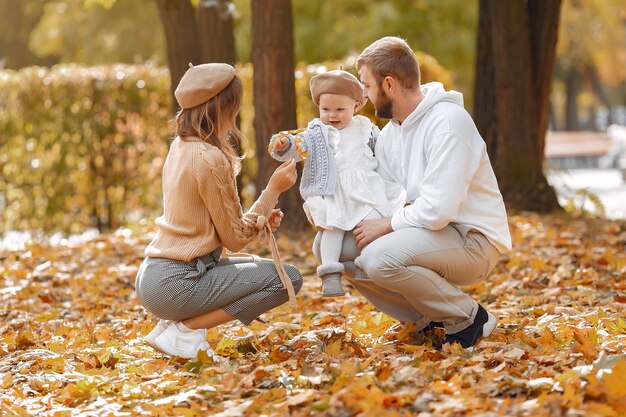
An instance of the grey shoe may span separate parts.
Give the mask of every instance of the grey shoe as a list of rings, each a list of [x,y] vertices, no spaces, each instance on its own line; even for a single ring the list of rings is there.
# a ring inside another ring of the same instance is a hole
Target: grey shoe
[[[332,274],[327,274],[322,277],[322,295],[325,297],[331,297],[342,296],[346,294],[342,286],[341,281],[341,275],[337,273]]]
[[[322,295],[326,297],[344,296],[345,292],[341,283],[341,276],[344,272],[345,268],[343,264],[338,262],[332,262],[318,266],[317,270],[317,274],[322,280]]]

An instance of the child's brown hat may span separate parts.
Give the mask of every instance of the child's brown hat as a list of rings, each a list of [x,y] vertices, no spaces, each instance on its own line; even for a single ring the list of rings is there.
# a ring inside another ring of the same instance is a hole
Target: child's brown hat
[[[222,63],[210,63],[193,66],[190,63],[190,67],[182,77],[174,93],[179,104],[182,109],[187,109],[195,107],[206,102],[217,95],[221,91],[232,81],[235,75],[235,70],[231,65]]]
[[[315,104],[319,107],[319,99],[322,94],[328,93],[347,96],[353,98],[363,106],[367,101],[364,95],[363,87],[356,77],[347,71],[341,70],[333,70],[313,76],[310,81],[310,86],[312,98]]]

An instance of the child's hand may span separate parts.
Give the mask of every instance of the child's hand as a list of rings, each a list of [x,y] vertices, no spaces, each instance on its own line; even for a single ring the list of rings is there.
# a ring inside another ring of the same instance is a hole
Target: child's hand
[[[272,231],[273,232],[274,232],[278,229],[280,225],[284,215],[282,211],[279,209],[273,209],[269,217],[269,218],[268,222]]]
[[[276,140],[274,144],[274,148],[276,152],[282,152],[286,149],[289,144],[289,140],[285,137],[281,137]]]

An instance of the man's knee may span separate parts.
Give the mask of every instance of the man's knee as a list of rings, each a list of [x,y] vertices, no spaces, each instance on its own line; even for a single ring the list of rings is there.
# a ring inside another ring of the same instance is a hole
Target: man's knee
[[[358,265],[364,270],[367,275],[373,282],[378,283],[394,271],[402,267],[396,260],[395,258],[383,249],[379,249],[371,244],[363,250],[359,260]]]

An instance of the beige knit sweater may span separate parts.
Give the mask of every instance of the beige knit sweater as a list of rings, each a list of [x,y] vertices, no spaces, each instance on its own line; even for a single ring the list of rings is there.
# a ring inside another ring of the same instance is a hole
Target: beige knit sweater
[[[156,219],[157,233],[145,251],[146,256],[188,261],[212,252],[220,245],[232,251],[238,251],[257,236],[258,232],[255,226],[257,217],[261,215],[267,218],[276,204],[278,195],[265,190],[247,213],[243,215],[237,191],[234,173],[226,156],[216,147],[206,143],[197,138],[176,138],[172,143],[164,165],[162,177],[164,214]]]

